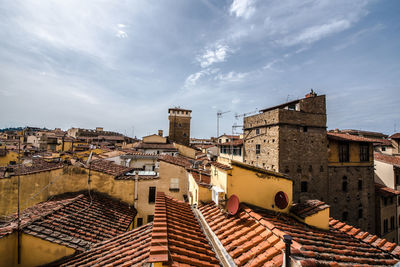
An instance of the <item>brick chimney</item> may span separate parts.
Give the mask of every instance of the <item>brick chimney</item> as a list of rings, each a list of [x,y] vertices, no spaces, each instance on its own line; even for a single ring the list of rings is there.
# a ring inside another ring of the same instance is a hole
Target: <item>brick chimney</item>
[[[163,135],[163,130],[158,130],[158,135],[162,137]]]
[[[310,93],[306,94],[305,97],[306,98],[315,97],[318,95],[312,90],[314,89],[311,89]]]

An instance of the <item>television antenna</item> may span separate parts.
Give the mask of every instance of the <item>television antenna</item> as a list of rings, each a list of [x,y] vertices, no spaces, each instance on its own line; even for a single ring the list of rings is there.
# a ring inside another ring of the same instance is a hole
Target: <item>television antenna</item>
[[[260,111],[257,109],[256,109],[253,111],[241,114],[237,114],[236,112],[235,117],[237,119],[238,119],[242,117],[245,117],[249,115],[254,114]]]
[[[223,111],[217,111],[217,136],[216,136],[218,139],[219,135],[219,119],[223,117],[221,116],[226,113],[228,113],[231,111],[227,111],[221,112]]]

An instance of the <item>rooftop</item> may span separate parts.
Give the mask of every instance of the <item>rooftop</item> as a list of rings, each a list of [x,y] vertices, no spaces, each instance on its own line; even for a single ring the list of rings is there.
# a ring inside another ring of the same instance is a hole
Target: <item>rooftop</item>
[[[133,170],[133,168],[131,167],[127,167],[116,164],[114,162],[107,160],[101,159],[97,159],[99,160],[93,160],[90,165],[91,170],[97,171],[117,177],[122,176],[126,173]]]
[[[112,266],[143,266],[148,260],[153,223],[150,223],[143,226],[117,236],[113,238],[96,244],[90,250],[74,256],[63,261],[62,266],[95,266],[112,264]]]
[[[375,139],[367,138],[355,135],[345,133],[331,132],[327,132],[327,135],[328,139],[332,139],[342,141],[361,142],[375,143],[378,141]]]
[[[400,247],[383,239],[333,219],[330,219],[330,230],[322,230],[307,225],[286,214],[278,213],[242,203],[238,212],[234,217],[223,213],[214,203],[210,203],[199,208],[207,222],[238,266],[257,266],[266,265],[281,266],[283,259],[283,235],[289,235],[293,237],[292,252],[292,259],[302,266],[352,266],[356,264],[379,265],[393,265],[397,263],[400,255]]]
[[[400,158],[399,156],[395,156],[383,154],[378,152],[374,152],[374,160],[382,162],[393,165],[400,168]]]
[[[109,239],[126,231],[136,214],[136,210],[128,205],[103,194],[93,191],[92,192],[72,193],[55,196],[52,201],[43,202],[25,210],[21,214],[21,226],[23,233],[31,235],[51,242],[60,244],[78,250],[84,250],[101,241]],[[17,230],[17,215],[15,214],[6,219],[8,220],[0,224],[0,238],[12,233]]]
[[[389,196],[393,196],[400,195],[400,192],[384,185],[383,185],[376,183],[375,182],[375,187],[376,193],[377,191],[380,195]]]
[[[32,164],[16,165],[12,165],[8,167],[0,167],[0,179],[3,178],[7,178],[7,172],[9,176],[26,175],[42,172],[47,171],[63,168],[65,164],[58,162],[48,162],[44,160],[34,159],[36,160],[33,160]]]

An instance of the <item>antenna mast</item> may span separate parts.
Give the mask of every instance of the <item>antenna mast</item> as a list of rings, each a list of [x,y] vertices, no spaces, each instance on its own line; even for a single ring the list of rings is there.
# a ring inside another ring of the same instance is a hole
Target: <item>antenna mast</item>
[[[219,119],[222,118],[222,115],[231,111],[224,111],[226,112],[218,111],[217,114],[217,136],[216,136],[218,139],[219,135]]]

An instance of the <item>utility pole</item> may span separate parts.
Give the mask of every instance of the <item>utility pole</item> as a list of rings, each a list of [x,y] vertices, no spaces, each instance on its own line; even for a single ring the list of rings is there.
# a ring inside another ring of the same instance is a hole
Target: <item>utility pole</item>
[[[226,112],[218,111],[217,114],[217,136],[216,136],[218,139],[219,135],[219,119],[222,118],[222,115],[231,111],[224,111]]]

